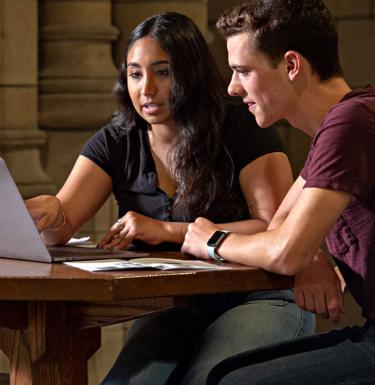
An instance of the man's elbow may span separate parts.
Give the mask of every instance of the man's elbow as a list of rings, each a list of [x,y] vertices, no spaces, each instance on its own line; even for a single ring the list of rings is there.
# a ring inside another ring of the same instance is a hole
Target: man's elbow
[[[276,273],[289,276],[293,276],[302,270],[307,267],[309,258],[300,254],[294,250],[284,246],[276,250],[272,258],[269,270]]]

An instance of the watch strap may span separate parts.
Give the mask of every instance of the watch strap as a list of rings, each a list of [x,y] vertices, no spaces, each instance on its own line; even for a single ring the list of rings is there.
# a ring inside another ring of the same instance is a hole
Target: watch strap
[[[207,244],[207,249],[209,257],[214,260],[221,262],[225,261],[225,259],[216,253],[216,250],[226,238],[227,236],[231,234],[231,232],[226,230],[220,230],[216,232],[224,233],[223,235],[215,245],[211,245]]]

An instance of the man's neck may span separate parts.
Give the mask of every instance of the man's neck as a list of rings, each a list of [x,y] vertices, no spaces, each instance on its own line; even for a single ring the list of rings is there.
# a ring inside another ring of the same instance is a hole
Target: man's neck
[[[340,101],[351,89],[344,79],[341,77],[335,77],[325,81],[312,81],[304,90],[302,94],[298,96],[296,103],[295,110],[291,119],[288,119],[290,124],[295,127],[300,129],[313,138],[318,131],[322,121],[330,109]]]

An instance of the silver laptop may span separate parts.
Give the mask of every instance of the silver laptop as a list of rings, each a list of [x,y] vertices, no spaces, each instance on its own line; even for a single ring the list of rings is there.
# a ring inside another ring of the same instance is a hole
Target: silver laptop
[[[0,258],[7,258],[29,260],[41,262],[58,262],[80,260],[115,258],[128,258],[143,257],[148,255],[147,253],[109,250],[74,246],[60,246],[46,247],[27,209],[23,199],[8,169],[4,160],[0,157]]]

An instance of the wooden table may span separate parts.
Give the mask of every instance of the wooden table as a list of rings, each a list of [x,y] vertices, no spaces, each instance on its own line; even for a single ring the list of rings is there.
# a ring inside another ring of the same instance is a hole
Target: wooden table
[[[278,276],[261,270],[240,265],[230,264],[231,270],[202,271],[192,270],[164,271],[145,270],[102,273],[92,273],[80,270],[61,264],[50,264],[2,259],[0,263],[0,347],[10,359],[10,385],[87,385],[87,361],[100,346],[100,327],[136,318],[150,313],[163,311],[188,304],[189,295],[282,288],[292,287],[292,278]],[[158,252],[149,256],[177,258],[181,257],[180,253]]]

